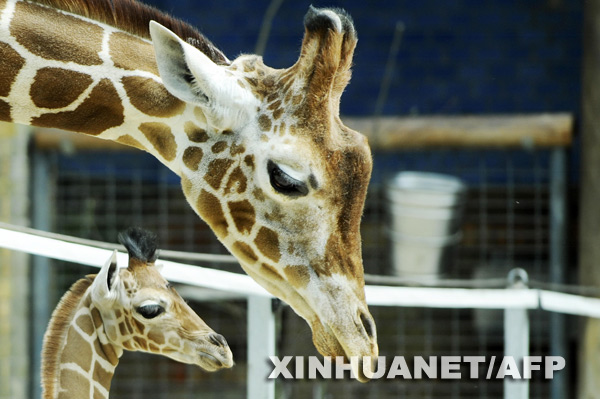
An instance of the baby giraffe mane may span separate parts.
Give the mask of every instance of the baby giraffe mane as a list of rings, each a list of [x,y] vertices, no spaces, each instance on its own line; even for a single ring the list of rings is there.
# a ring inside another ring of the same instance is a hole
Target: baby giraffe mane
[[[150,39],[149,22],[153,20],[168,28],[181,38],[201,51],[217,64],[229,64],[227,57],[212,43],[202,34],[189,24],[166,14],[151,6],[132,0],[33,0],[34,2],[82,16],[101,22],[143,38]]]
[[[47,386],[49,389],[45,392],[50,393],[54,392],[54,379],[58,372],[59,359],[55,354],[60,350],[66,334],[75,312],[83,296],[86,292],[93,282],[95,276],[91,275],[77,281],[71,287],[63,296],[53,313],[44,338],[44,350],[42,354],[42,368],[41,372],[42,378],[42,386]],[[49,362],[45,359],[53,359]]]

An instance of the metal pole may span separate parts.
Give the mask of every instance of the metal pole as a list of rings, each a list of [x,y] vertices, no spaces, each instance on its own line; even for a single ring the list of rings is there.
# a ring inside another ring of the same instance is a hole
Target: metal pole
[[[276,352],[276,327],[275,318],[273,310],[273,299],[269,297],[255,296],[252,295],[248,297],[247,306],[248,306],[247,319],[247,344],[248,348],[247,353],[248,358],[247,379],[247,399],[275,399],[275,381],[267,378],[273,370],[269,356],[275,356]]]
[[[51,307],[50,292],[50,258],[39,256],[32,256],[32,262],[31,286],[32,304],[31,334],[32,346],[31,366],[32,373],[31,390],[33,398],[41,398],[40,372],[43,337],[50,317]],[[33,157],[33,167],[32,220],[34,228],[46,231],[50,230],[51,201],[50,188],[50,167],[47,156],[37,150]]]
[[[566,150],[562,148],[552,149],[550,168],[550,260],[550,282],[558,284],[564,283],[564,276],[566,257]],[[550,355],[561,356],[566,359],[567,353],[565,342],[565,315],[553,311],[550,315]],[[568,383],[566,373],[557,373],[551,381],[551,399],[560,399],[568,397]]]
[[[516,361],[517,365],[521,365],[525,356],[529,356],[529,322],[527,308],[506,308],[504,312],[505,359],[510,357]],[[529,398],[529,379],[514,379],[509,377],[504,379],[504,399],[525,399]],[[516,268],[510,271],[508,276],[509,288],[517,289],[520,288],[527,288],[528,277],[525,270]],[[519,371],[523,377],[523,370],[520,366]]]

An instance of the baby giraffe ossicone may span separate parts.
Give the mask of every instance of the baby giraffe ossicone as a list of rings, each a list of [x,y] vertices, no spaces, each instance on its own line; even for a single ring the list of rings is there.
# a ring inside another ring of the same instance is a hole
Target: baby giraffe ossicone
[[[62,298],[53,313],[44,337],[42,356],[42,386],[44,399],[65,399],[108,398],[111,382],[115,369],[124,350],[140,351],[163,355],[184,363],[197,365],[208,371],[231,367],[233,363],[231,351],[224,337],[216,333],[193,311],[159,272],[155,264],[157,257],[156,235],[141,229],[133,228],[119,235],[119,240],[127,249],[129,256],[128,268],[117,269],[116,250],[97,275],[89,275],[75,283]]]

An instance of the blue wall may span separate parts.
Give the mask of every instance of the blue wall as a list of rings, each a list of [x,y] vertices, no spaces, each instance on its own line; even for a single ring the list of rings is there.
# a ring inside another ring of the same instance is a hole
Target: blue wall
[[[519,113],[553,111],[579,112],[582,17],[582,0],[461,0],[325,1],[319,0],[312,3],[316,6],[335,6],[344,8],[353,16],[359,36],[353,79],[342,99],[342,114],[366,115],[373,114],[396,22],[401,20],[406,27],[384,112],[389,115],[436,114]],[[196,26],[232,58],[242,53],[253,52],[263,16],[270,1],[262,0],[227,2],[218,0],[148,0],[147,2],[186,20]],[[285,0],[276,16],[265,55],[265,62],[272,67],[289,67],[296,60],[303,32],[302,21],[310,1]]]

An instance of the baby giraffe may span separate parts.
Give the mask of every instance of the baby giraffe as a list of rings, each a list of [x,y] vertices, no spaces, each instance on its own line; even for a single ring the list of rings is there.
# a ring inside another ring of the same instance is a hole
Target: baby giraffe
[[[162,276],[154,264],[157,258],[156,235],[141,229],[130,229],[119,235],[119,240],[127,249],[129,256],[128,268],[117,269],[116,250],[97,275],[90,275],[76,282],[63,297],[54,311],[44,338],[42,358],[42,386],[44,399],[87,399],[108,398],[112,376],[124,350],[141,351],[164,355],[181,362],[197,365],[208,371],[231,367],[233,363],[231,351],[224,337],[214,332],[186,303]]]

